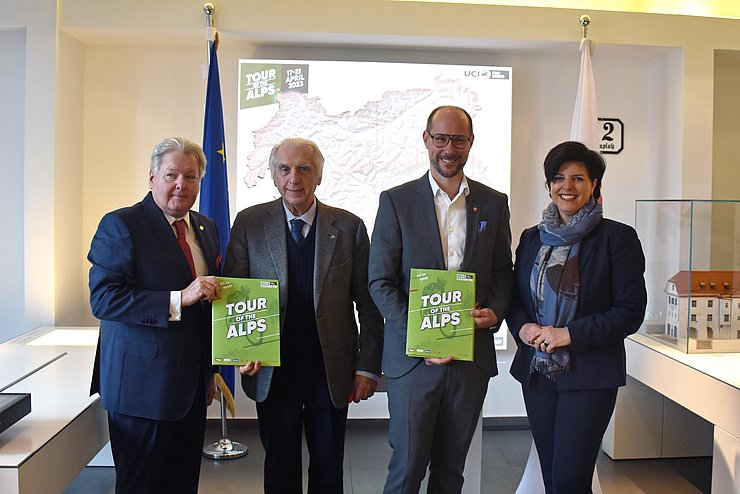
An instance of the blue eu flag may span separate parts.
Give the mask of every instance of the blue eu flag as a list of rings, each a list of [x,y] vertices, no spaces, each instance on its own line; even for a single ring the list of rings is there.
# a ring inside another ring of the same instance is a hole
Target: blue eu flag
[[[219,259],[224,260],[230,232],[230,223],[227,167],[224,132],[223,113],[217,55],[218,37],[211,45],[204,121],[203,148],[207,161],[206,173],[201,182],[200,199],[200,212],[214,220],[218,228],[221,251]],[[229,366],[219,366],[219,373],[229,390],[220,389],[226,397],[230,411],[234,417],[233,395],[235,387],[234,367]]]

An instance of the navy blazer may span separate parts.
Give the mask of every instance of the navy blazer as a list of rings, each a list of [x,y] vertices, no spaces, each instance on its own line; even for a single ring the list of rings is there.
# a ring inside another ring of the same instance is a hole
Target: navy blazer
[[[558,378],[557,385],[559,390],[618,388],[626,383],[626,369],[624,339],[638,330],[643,321],[647,298],[644,277],[645,261],[640,242],[634,229],[627,225],[604,218],[591,232],[582,239],[579,254],[580,283],[578,303],[575,318],[567,324],[571,337],[571,370]],[[541,245],[538,229],[534,226],[524,231],[517,246],[511,307],[506,321],[518,347],[510,371],[517,380],[526,384],[529,379],[530,365],[535,349],[519,340],[519,331],[525,323],[536,322],[535,311],[530,289],[531,270]]]
[[[100,332],[90,393],[100,392],[103,408],[113,412],[156,420],[176,420],[182,418],[192,405],[196,392],[206,392],[210,370],[210,303],[199,303],[183,308],[181,322],[169,322],[169,292],[185,289],[193,280],[187,261],[167,220],[149,193],[140,203],[108,213],[104,216],[92,241],[88,259],[92,265],[89,274],[90,301],[93,314],[100,320]],[[207,217],[191,211],[190,220],[211,275],[217,274],[219,246],[216,225]],[[201,377],[205,386],[197,388]]]
[[[427,173],[420,178],[381,193],[370,249],[369,278],[370,293],[386,320],[382,363],[383,371],[388,377],[396,378],[405,374],[421,362],[422,358],[406,356],[407,313],[410,267],[446,270],[433,196]],[[476,272],[476,298],[481,307],[490,307],[501,321],[505,315],[509,304],[512,269],[508,199],[506,195],[468,178],[469,194],[466,198],[466,240],[461,271]],[[497,374],[497,368],[492,329],[475,330],[474,345],[474,361],[485,375],[492,377]]]

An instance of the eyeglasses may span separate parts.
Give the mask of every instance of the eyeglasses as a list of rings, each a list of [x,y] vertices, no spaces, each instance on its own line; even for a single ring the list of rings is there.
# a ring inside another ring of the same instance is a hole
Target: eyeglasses
[[[458,135],[436,134],[432,135],[427,132],[427,133],[431,138],[433,145],[438,148],[442,148],[446,146],[451,141],[454,148],[459,149],[464,149],[468,144],[470,140],[470,137],[462,135]]]

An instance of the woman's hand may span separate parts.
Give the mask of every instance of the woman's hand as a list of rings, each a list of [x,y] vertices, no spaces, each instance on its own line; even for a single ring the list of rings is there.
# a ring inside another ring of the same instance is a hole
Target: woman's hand
[[[556,348],[568,346],[572,343],[568,328],[559,328],[551,326],[541,326],[535,323],[528,323],[523,325],[519,332],[519,337],[522,342],[535,348],[543,352],[552,353]]]
[[[571,345],[571,339],[569,331],[567,327],[561,328],[550,326],[540,326],[541,331],[539,335],[531,341],[531,345],[537,349],[544,352],[551,353],[557,348]]]
[[[542,332],[542,328],[539,324],[533,323],[525,323],[521,328],[519,332],[519,338],[523,343],[528,345],[533,346],[536,339],[540,336]]]

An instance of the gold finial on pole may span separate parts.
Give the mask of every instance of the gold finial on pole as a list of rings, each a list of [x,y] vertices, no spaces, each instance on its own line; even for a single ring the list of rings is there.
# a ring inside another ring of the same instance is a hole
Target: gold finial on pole
[[[215,6],[211,3],[207,3],[203,5],[203,11],[207,17],[208,27],[212,27],[212,22],[211,17],[213,13],[215,10]]]
[[[582,28],[582,38],[587,38],[588,36],[588,25],[590,24],[591,20],[589,16],[584,14],[580,16],[579,22]]]

